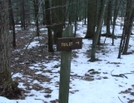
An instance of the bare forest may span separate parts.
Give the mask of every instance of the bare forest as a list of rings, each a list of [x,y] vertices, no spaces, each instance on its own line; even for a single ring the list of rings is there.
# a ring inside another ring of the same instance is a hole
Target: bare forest
[[[108,80],[111,81],[113,80],[116,85],[116,81],[121,81],[118,88],[125,87],[122,89],[120,89],[119,96],[117,96],[118,103],[134,103],[134,84],[129,77],[129,76],[134,74],[134,68],[132,60],[128,66],[125,63],[122,58],[128,58],[128,60],[133,57],[134,51],[133,46],[134,34],[133,30],[134,8],[134,0],[0,0],[0,97],[5,97],[12,100],[26,100],[27,97],[31,98],[35,100],[42,100],[38,103],[80,103],[74,96],[81,91],[78,89],[74,89],[77,83],[83,81],[87,81],[91,83],[98,81]],[[93,102],[81,101],[81,103],[117,103],[115,102],[105,101],[99,102],[99,96],[97,100],[94,98]],[[39,91],[46,94],[42,94],[44,99],[34,95],[37,93],[31,91]],[[126,84],[130,84],[132,88],[128,87],[126,91],[125,84],[121,84],[124,79],[131,81],[131,83],[126,80]],[[127,69],[129,70],[127,72],[122,70],[123,66],[127,66],[123,69]],[[105,61],[104,65],[96,67],[98,65],[103,64]],[[61,45],[61,48],[57,47],[57,45]],[[123,80],[118,80],[118,78],[123,78]],[[73,84],[73,82],[78,80],[78,82]],[[127,97],[130,93],[131,98]],[[92,94],[91,91],[86,94]],[[109,67],[113,64],[113,68]],[[77,69],[82,69],[81,72]],[[117,70],[118,71],[114,74],[113,73]],[[94,63],[98,63],[95,66]],[[0,103],[4,103],[1,100]],[[60,38],[62,40],[59,42]],[[109,58],[107,62],[107,57]],[[119,67],[120,69],[116,69]],[[115,79],[111,79],[111,77]],[[51,88],[49,87],[51,84]],[[97,91],[93,91],[93,93]],[[128,94],[127,96],[124,94]]]

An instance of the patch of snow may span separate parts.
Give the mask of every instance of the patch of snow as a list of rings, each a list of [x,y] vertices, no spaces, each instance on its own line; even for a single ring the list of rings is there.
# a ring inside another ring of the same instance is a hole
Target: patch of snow
[[[100,46],[103,49],[97,50],[96,57],[100,59],[100,61],[92,62],[89,61],[90,57],[90,53],[91,49],[92,41],[87,39],[83,39],[83,45],[82,49],[77,50],[73,50],[75,51],[77,56],[73,58],[72,57],[71,66],[70,88],[69,93],[69,103],[121,103],[122,100],[124,103],[128,103],[128,99],[134,99],[134,96],[129,93],[121,93],[121,91],[124,91],[131,87],[133,93],[134,90],[134,79],[133,81],[134,75],[134,65],[133,58],[134,54],[126,55],[122,55],[122,58],[120,59],[117,58],[120,41],[120,38],[115,39],[115,45],[113,46],[111,45],[112,41],[111,38],[101,37],[101,43],[104,43],[105,39],[107,39],[106,40],[105,44]],[[53,91],[50,93],[46,93],[42,91],[30,90],[29,91],[28,95],[23,102],[20,100],[10,100],[4,97],[0,97],[0,103],[10,103],[17,103],[15,102],[22,103],[43,103],[43,101],[50,103],[50,101],[58,99],[59,91],[59,82],[60,60],[53,60],[53,58],[50,62],[46,63],[45,61],[40,63],[40,62],[33,64],[28,68],[32,70],[40,70],[36,72],[34,73],[37,74],[42,74],[43,76],[47,76],[51,78],[50,82],[45,82],[41,83],[37,80],[33,80],[33,84],[36,83],[43,87],[45,91],[46,88],[49,88]],[[77,32],[78,36],[83,37],[85,36],[86,28],[85,24],[84,26],[80,25],[83,23],[78,23],[78,30]],[[134,50],[134,36],[131,36],[129,50],[130,51]],[[115,75],[127,73],[133,73],[131,74],[126,74],[127,78],[115,77],[111,75],[111,72]],[[29,46],[28,48],[33,48],[31,47],[40,46],[39,41],[33,41]],[[121,30],[119,26],[116,26],[115,33],[118,36],[122,34],[122,28]],[[93,76],[94,80],[87,80],[84,78],[86,74]],[[40,71],[42,68],[39,66],[41,65],[45,66],[44,70],[49,70],[52,72],[44,72]],[[100,73],[98,74],[90,74],[89,70],[94,70],[98,72]],[[22,74],[18,73],[14,75],[13,74],[13,78],[19,76],[21,78]],[[23,83],[19,83],[19,87],[24,88]],[[105,33],[105,27],[103,27],[102,33]],[[47,59],[49,59],[49,56],[47,56]]]

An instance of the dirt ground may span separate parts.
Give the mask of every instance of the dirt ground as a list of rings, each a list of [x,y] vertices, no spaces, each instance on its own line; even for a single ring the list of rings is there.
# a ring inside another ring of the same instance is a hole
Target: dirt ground
[[[41,82],[48,82],[52,79],[51,78],[43,76],[44,75],[38,74],[34,74],[39,70],[33,70],[29,69],[29,65],[30,67],[32,63],[33,64],[39,62],[43,62],[45,61],[46,63],[51,62],[52,59],[56,59],[59,60],[60,56],[58,52],[51,53],[47,51],[47,34],[46,30],[41,30],[40,32],[40,36],[38,37],[36,37],[36,33],[32,29],[36,27],[29,27],[25,30],[22,30],[20,26],[16,27],[16,41],[17,47],[15,48],[12,47],[12,39],[11,40],[10,38],[11,54],[11,69],[12,75],[19,73],[23,75],[23,78],[19,77],[13,77],[14,81],[19,82],[23,82],[27,90],[24,92],[28,92],[31,89],[38,90],[42,90],[43,88],[37,84],[35,85],[31,85],[31,81],[32,83],[35,79],[40,81]],[[40,46],[34,47],[33,47],[30,49],[28,49],[30,43],[34,41],[36,40],[40,42]],[[42,68],[42,73],[51,72],[50,70],[46,70],[43,68],[47,68],[43,65],[40,65],[40,68]],[[57,55],[57,58],[53,58],[54,55]],[[51,91],[48,87],[48,91],[50,92]],[[21,98],[23,98],[27,95],[25,95]],[[32,86],[32,88],[29,87]],[[42,26],[41,28],[43,28]],[[12,35],[11,36],[11,37],[12,38]]]

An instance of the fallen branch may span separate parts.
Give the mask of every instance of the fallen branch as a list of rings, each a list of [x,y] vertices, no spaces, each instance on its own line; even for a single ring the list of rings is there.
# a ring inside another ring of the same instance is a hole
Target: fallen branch
[[[130,74],[134,74],[132,73],[128,73],[118,74],[114,75],[116,74],[112,74],[112,73],[114,70],[111,71],[111,76],[115,77],[119,77],[124,78],[124,76],[127,80],[129,78],[125,75]]]
[[[124,103],[120,98],[118,95],[118,99],[123,103]]]

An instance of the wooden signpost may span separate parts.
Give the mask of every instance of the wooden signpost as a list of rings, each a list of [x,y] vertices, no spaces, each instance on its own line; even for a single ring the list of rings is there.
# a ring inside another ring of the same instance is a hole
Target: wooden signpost
[[[57,50],[60,51],[70,51],[74,49],[81,49],[82,47],[82,38],[80,38],[68,37],[69,38],[66,37],[62,38],[59,38],[57,41]]]
[[[59,92],[59,103],[68,103],[69,95],[69,86],[70,78],[71,62],[71,50],[76,49],[81,49],[82,47],[82,38],[73,38],[73,28],[74,27],[70,26],[66,28],[63,33],[63,38],[58,39],[57,42],[57,50],[60,51],[61,51],[61,61],[60,76]]]

